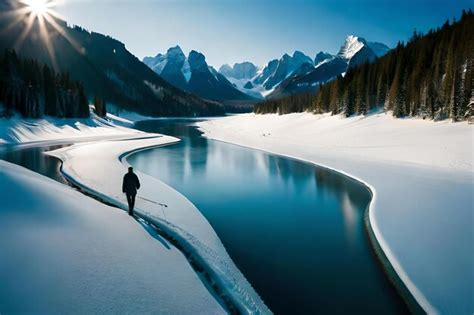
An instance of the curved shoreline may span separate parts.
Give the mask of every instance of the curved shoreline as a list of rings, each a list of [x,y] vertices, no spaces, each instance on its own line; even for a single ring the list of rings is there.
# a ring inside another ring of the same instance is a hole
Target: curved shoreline
[[[370,192],[372,197],[364,214],[365,228],[371,247],[375,252],[378,260],[392,285],[394,285],[397,291],[412,312],[417,314],[426,313],[422,305],[419,301],[420,297],[417,298],[415,293],[414,295],[405,281],[408,280],[412,287],[417,291],[416,287],[411,282],[406,275],[404,271],[395,259],[395,264],[391,262],[389,257],[392,256],[389,249],[383,247],[388,247],[381,236],[377,226],[373,221],[373,209],[376,199],[376,191],[374,187],[363,180],[343,171],[321,164],[294,156],[277,153],[271,151],[221,140],[213,139],[215,140],[270,153],[279,156],[305,162],[309,164],[335,172],[359,183],[366,187]],[[163,144],[145,146],[122,152],[118,157],[120,162],[125,165],[123,159],[132,154],[153,148],[176,143],[180,140]],[[148,218],[148,221],[160,226],[168,224],[169,222],[160,223],[161,219],[151,217],[150,214],[143,213],[144,219]],[[96,196],[105,201],[111,199],[107,196],[103,195],[96,191],[90,189],[89,193]],[[76,181],[66,174],[61,167],[61,171],[68,179],[73,181],[78,187],[87,188]],[[119,207],[123,209],[126,206],[119,203]],[[201,262],[206,263],[205,259],[200,257]],[[185,239],[181,239],[180,242],[185,242]]]
[[[159,217],[136,206],[135,214],[159,230],[161,235],[166,238],[181,251],[203,281],[204,285],[213,291],[215,298],[226,307],[229,313],[250,314],[270,314],[271,312],[264,303],[230,258],[223,257],[215,250],[184,229],[164,218]],[[61,172],[65,178],[86,193],[95,197],[105,203],[113,205],[126,211],[127,206],[124,202],[90,187],[86,184],[75,178],[64,169],[64,165],[68,158],[62,154],[63,148],[47,153],[61,160]],[[140,151],[173,144],[181,141],[174,137],[167,136],[168,138],[177,140],[158,144],[146,145],[123,151],[118,156],[118,162],[125,167],[129,165],[124,159],[129,155]],[[169,186],[155,179],[167,187],[167,189],[179,195],[189,203],[192,204],[187,198]],[[137,139],[129,139],[132,141]]]
[[[219,139],[209,138],[213,140],[252,149],[303,162],[337,173],[364,186],[370,193],[372,197],[364,213],[364,219],[365,231],[368,236],[370,246],[374,251],[381,266],[389,281],[395,288],[397,292],[402,298],[412,314],[432,314],[436,312],[431,305],[406,274],[404,270],[391,252],[389,247],[381,235],[377,226],[373,221],[374,204],[377,198],[375,187],[358,177],[344,171],[306,159],[286,154],[277,153],[270,150],[266,150],[248,145],[245,145]],[[396,261],[392,262],[389,257]]]

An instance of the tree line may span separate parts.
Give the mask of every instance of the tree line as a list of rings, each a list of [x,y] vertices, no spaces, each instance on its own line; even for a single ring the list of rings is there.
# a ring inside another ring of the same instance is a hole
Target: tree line
[[[15,51],[11,50],[6,50],[0,58],[0,102],[3,108],[3,115],[7,117],[19,112],[23,117],[34,118],[38,118],[46,115],[63,118],[80,117],[89,117],[89,111],[88,100],[84,91],[83,85],[79,82],[71,79],[68,73],[56,73],[48,66],[31,59],[23,59],[18,57]]]
[[[474,15],[471,9],[462,11],[461,20],[452,22],[446,21],[442,27],[424,34],[415,31],[407,44],[400,43],[384,56],[371,63],[366,62],[358,67],[351,69],[343,76],[339,76],[332,81],[318,87],[315,93],[295,95],[280,99],[261,102],[254,107],[255,113],[284,113],[310,111],[317,113],[330,112],[347,116],[355,114],[366,114],[372,110],[382,108],[386,111],[392,111],[395,117],[414,116],[438,120],[450,118],[455,121],[466,119],[473,115],[474,83]]]

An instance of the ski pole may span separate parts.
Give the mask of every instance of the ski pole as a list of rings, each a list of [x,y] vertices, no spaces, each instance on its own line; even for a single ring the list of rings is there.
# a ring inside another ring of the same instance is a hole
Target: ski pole
[[[152,200],[145,198],[141,197],[137,197],[139,198],[155,204],[159,205],[163,207],[169,207],[165,204],[156,202]]]

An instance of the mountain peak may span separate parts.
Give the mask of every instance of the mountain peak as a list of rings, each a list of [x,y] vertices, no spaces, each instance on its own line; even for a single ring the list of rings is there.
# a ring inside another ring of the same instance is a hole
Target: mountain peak
[[[321,51],[317,53],[314,60],[314,65],[317,66],[317,65],[325,60],[329,59],[333,57],[331,54],[326,52]]]
[[[175,45],[177,46],[171,47],[167,50],[167,53],[168,57],[174,56],[177,55],[183,55],[184,57],[184,54],[180,46],[179,45]]]
[[[218,72],[222,74],[227,77],[232,77],[233,75],[233,67],[232,67],[228,64],[224,64],[219,68]]]
[[[297,50],[295,50],[295,51],[293,54],[292,60],[295,65],[295,68],[297,68],[301,66],[301,64],[306,63],[313,65],[313,61],[311,57],[308,56],[302,52]]]
[[[204,71],[208,70],[208,66],[205,59],[205,56],[201,53],[194,50],[191,50],[188,56],[188,60],[191,70],[192,71],[196,70],[200,71]]]
[[[302,52],[297,50],[295,50],[293,54],[293,58],[298,57],[303,57],[307,56]]]
[[[362,38],[354,35],[348,35],[345,40],[338,53],[337,56],[348,60],[352,58],[363,46],[367,45],[366,41]]]

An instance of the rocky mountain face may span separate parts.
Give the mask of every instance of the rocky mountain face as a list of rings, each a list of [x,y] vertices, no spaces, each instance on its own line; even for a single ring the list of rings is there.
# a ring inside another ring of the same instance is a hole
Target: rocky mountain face
[[[263,84],[266,90],[270,90],[297,72],[300,72],[300,67],[304,65],[307,67],[308,65],[313,66],[313,60],[309,57],[298,51],[295,51],[293,56],[286,54],[278,61],[278,65],[273,73]]]
[[[204,54],[192,50],[187,57],[179,46],[168,48],[167,54],[158,54],[154,57],[144,57],[143,62],[162,78],[171,84],[184,90],[190,92],[206,99],[228,102],[251,101],[255,99],[253,97],[241,91],[237,88],[223,75],[207,64]],[[237,68],[238,71],[229,70],[237,75],[243,76],[252,69],[247,64]]]
[[[156,73],[161,77],[173,85],[182,89],[186,89],[188,82],[190,78],[190,69],[189,64],[185,55],[179,46],[175,46],[168,49],[165,55],[160,53],[153,57],[144,57],[143,62],[147,65]]]

